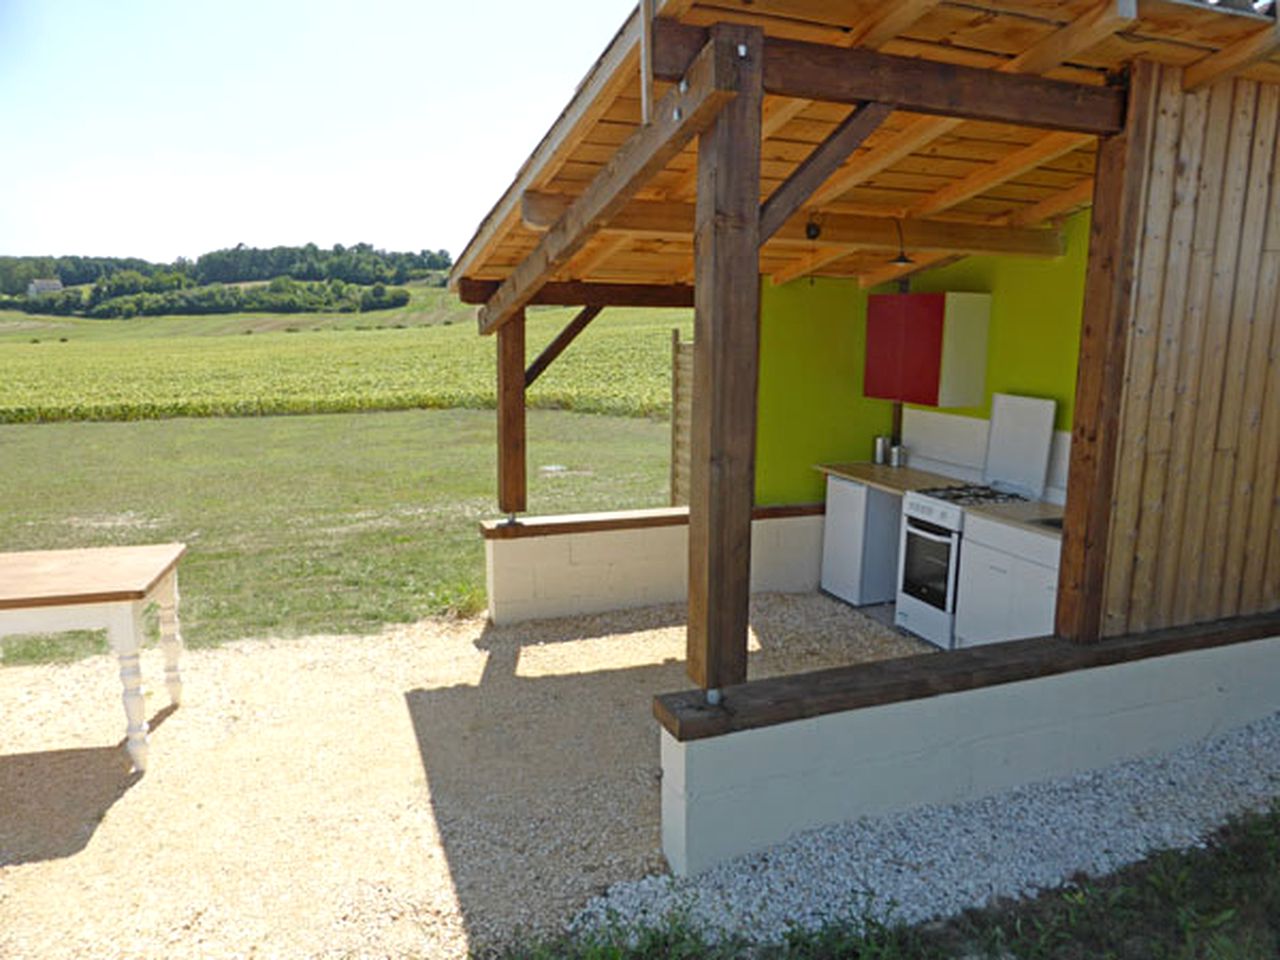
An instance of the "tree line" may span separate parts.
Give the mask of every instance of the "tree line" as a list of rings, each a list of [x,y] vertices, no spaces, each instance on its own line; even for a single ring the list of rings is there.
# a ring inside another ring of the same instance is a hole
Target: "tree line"
[[[453,266],[448,251],[386,252],[363,242],[348,248],[338,243],[328,250],[315,246],[258,248],[242,245],[203,254],[193,261],[181,257],[169,264],[155,263],[137,258],[64,256],[54,257],[24,257],[0,256],[0,294],[23,296],[31,280],[57,277],[65,287],[96,284],[128,271],[148,279],[162,275],[169,286],[159,290],[150,289],[136,292],[165,293],[186,286],[201,286],[216,283],[239,283],[287,277],[301,281],[337,281],[365,285],[399,283],[430,276]],[[175,286],[174,276],[184,278],[183,284]]]
[[[181,274],[166,272],[146,276],[137,271],[125,270],[98,281],[87,293],[84,287],[71,288],[29,299],[24,297],[0,297],[0,308],[18,309],[33,313],[60,315],[80,315],[103,319],[125,319],[136,316],[197,315],[249,312],[287,313],[371,311],[405,306],[411,298],[408,290],[402,287],[389,287],[381,282],[366,286],[335,279],[320,281],[299,281],[287,276],[276,277],[266,284],[247,287],[217,283],[198,285]]]

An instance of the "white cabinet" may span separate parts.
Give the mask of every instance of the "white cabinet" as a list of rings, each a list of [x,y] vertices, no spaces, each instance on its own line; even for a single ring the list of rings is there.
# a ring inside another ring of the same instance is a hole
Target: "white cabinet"
[[[824,529],[821,587],[825,591],[856,606],[893,601],[896,595],[899,528],[901,520],[901,496],[828,474]]]
[[[1053,633],[1058,575],[1059,536],[1030,531],[1014,525],[967,514],[960,552],[955,629],[957,648],[1049,634]]]

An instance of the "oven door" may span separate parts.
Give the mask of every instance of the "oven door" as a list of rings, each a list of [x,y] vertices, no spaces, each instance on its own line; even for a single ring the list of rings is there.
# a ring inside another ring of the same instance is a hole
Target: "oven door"
[[[912,517],[904,517],[903,523],[900,591],[947,614],[954,613],[956,572],[958,555],[959,533]]]

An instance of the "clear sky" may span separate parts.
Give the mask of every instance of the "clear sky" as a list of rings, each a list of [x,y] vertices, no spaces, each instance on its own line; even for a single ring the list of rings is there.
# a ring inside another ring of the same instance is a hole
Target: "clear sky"
[[[133,255],[163,262],[241,243],[254,246],[367,242],[388,250],[448,249],[455,258],[634,6],[634,0],[265,0],[0,0],[0,115],[5,143],[0,149],[0,255]]]

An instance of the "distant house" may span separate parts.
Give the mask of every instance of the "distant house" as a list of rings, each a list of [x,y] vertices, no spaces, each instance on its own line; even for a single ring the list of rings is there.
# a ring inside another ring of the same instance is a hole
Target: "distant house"
[[[26,293],[28,298],[34,298],[47,294],[60,292],[63,288],[62,282],[57,278],[40,278],[31,280],[28,285]]]

